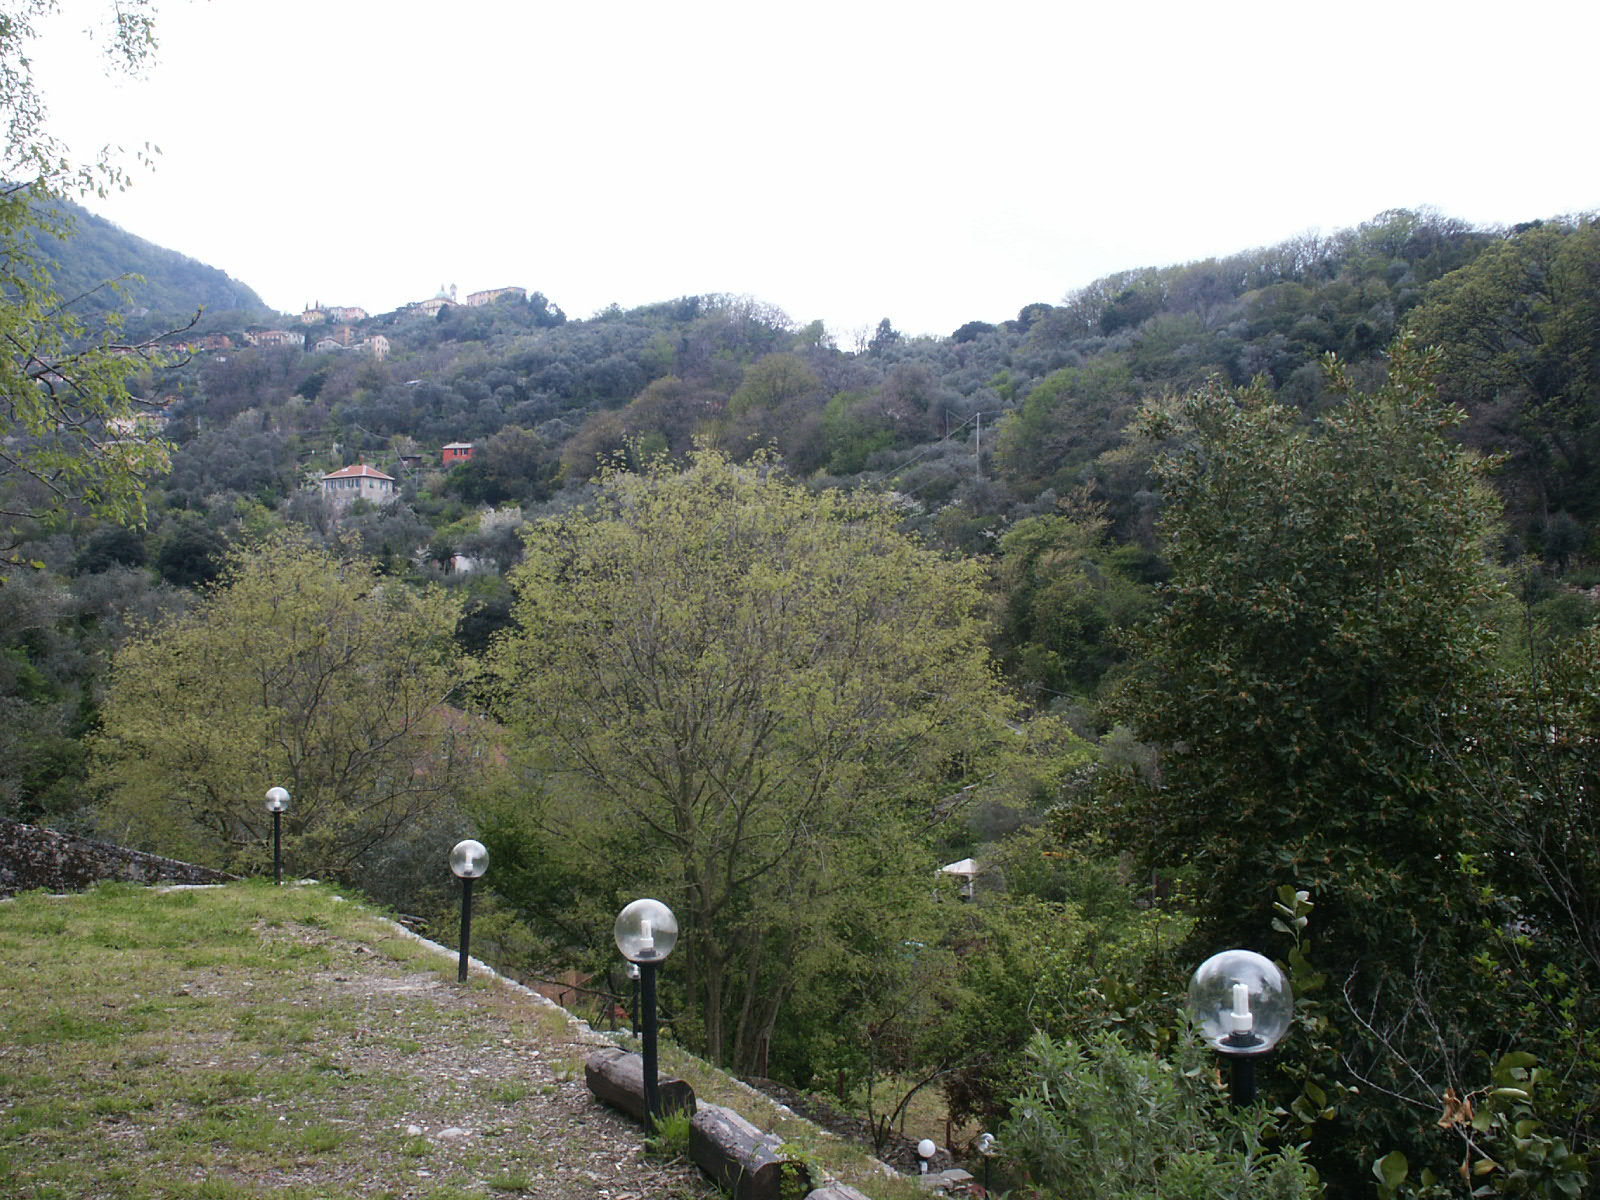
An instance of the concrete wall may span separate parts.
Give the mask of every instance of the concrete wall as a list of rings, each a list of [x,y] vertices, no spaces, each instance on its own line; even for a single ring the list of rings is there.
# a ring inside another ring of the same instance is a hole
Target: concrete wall
[[[0,897],[40,887],[57,892],[83,890],[103,880],[140,882],[214,883],[236,878],[215,870],[28,825],[0,820]]]

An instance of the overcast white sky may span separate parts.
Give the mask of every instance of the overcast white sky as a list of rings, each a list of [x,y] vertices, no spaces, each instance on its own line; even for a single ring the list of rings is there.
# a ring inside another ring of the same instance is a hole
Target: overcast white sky
[[[166,0],[159,13],[160,63],[141,80],[108,80],[78,31],[102,4],[64,0],[62,24],[35,56],[58,134],[79,148],[155,143],[163,154],[131,191],[89,206],[131,232],[225,270],[286,312],[317,300],[385,311],[454,283],[466,292],[512,284],[543,292],[573,316],[709,291],[748,294],[845,337],[887,315],[902,332],[946,334],[968,320],[1001,321],[1115,270],[1199,259],[1356,224],[1387,208],[1429,206],[1476,223],[1507,223],[1600,207],[1593,138],[1599,5],[1594,0],[1263,2],[950,3],[943,0],[816,0],[800,5],[692,0],[664,3],[521,0]]]

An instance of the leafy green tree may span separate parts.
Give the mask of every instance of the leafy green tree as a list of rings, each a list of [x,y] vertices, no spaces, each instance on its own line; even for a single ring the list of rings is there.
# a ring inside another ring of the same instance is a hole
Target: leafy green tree
[[[1498,506],[1483,485],[1481,461],[1449,440],[1459,412],[1435,398],[1427,358],[1403,342],[1392,353],[1386,383],[1361,394],[1332,366],[1334,388],[1346,398],[1311,430],[1258,389],[1206,389],[1147,419],[1146,434],[1177,439],[1157,465],[1167,504],[1162,530],[1173,569],[1167,604],[1138,645],[1141,665],[1114,711],[1163,753],[1156,778],[1122,777],[1110,793],[1128,830],[1160,865],[1203,864],[1209,880],[1201,911],[1234,932],[1265,933],[1269,914],[1250,900],[1275,883],[1310,885],[1327,913],[1343,904],[1347,948],[1354,952],[1395,921],[1408,924],[1416,893],[1449,896],[1440,848],[1468,845],[1460,811],[1432,747],[1466,730],[1485,691],[1492,640],[1480,617],[1501,586],[1487,553]]]
[[[1536,650],[1529,666],[1498,681],[1499,702],[1486,714],[1471,741],[1441,747],[1445,759],[1468,780],[1468,811],[1486,846],[1469,864],[1473,879],[1495,897],[1501,912],[1483,951],[1475,961],[1474,981],[1484,999],[1482,1019],[1495,1027],[1501,1041],[1548,1064],[1540,1118],[1574,1147],[1593,1145],[1600,1130],[1600,846],[1600,747],[1592,732],[1600,726],[1600,629],[1591,627]]]
[[[129,389],[129,378],[154,354],[153,343],[122,344],[115,320],[94,331],[87,328],[52,288],[48,266],[38,257],[39,234],[61,232],[59,198],[125,184],[123,173],[106,160],[75,164],[45,130],[46,108],[31,73],[30,48],[38,36],[38,24],[57,10],[56,0],[8,0],[0,9],[0,112],[4,112],[4,142],[0,149],[0,386],[0,432],[8,446],[0,461],[0,551],[13,561],[27,526],[38,516],[82,506],[98,515],[135,525],[144,519],[144,483],[168,467],[168,448],[163,441],[116,428],[146,408]],[[149,0],[133,0],[114,6],[108,60],[113,67],[137,70],[154,51]]]
[[[762,459],[740,468],[714,452],[700,451],[681,475],[660,464],[645,474],[605,473],[593,508],[533,526],[523,564],[513,572],[519,633],[501,642],[494,662],[497,712],[526,739],[530,762],[524,778],[483,818],[489,834],[512,844],[506,853],[554,863],[540,886],[545,919],[573,920],[572,892],[588,893],[592,941],[599,943],[620,901],[647,891],[673,906],[683,926],[681,971],[705,1049],[713,1058],[748,1070],[759,1064],[788,1001],[845,930],[871,913],[889,922],[907,894],[926,888],[936,863],[925,842],[942,800],[973,779],[1005,732],[1009,711],[982,645],[976,569],[944,560],[897,532],[894,507],[870,496],[810,495]],[[607,864],[604,879],[580,880],[576,861]]]
[[[1310,427],[1255,386],[1239,393],[1210,387],[1147,419],[1145,432],[1174,441],[1157,465],[1167,504],[1162,529],[1173,572],[1165,606],[1136,645],[1137,665],[1110,713],[1161,752],[1156,770],[1116,769],[1076,815],[1107,830],[1149,870],[1193,869],[1201,945],[1270,945],[1272,889],[1287,885],[1314,893],[1325,920],[1313,959],[1348,999],[1344,1067],[1372,1086],[1346,1129],[1344,1169],[1413,1123],[1402,1107],[1385,1105],[1385,1094],[1411,1094],[1423,1105],[1470,1070],[1486,1031],[1464,972],[1442,971],[1440,964],[1468,961],[1481,943],[1482,892],[1459,862],[1482,845],[1457,771],[1439,750],[1471,741],[1490,696],[1493,636],[1483,618],[1502,587],[1487,553],[1499,507],[1482,482],[1483,463],[1450,438],[1460,412],[1435,396],[1429,357],[1404,341],[1393,347],[1384,383],[1358,393],[1334,364],[1329,383],[1345,400]]]
[[[821,383],[802,357],[786,352],[766,355],[747,368],[739,386],[730,397],[728,407],[731,414],[741,416],[751,412],[772,411],[815,397]]]
[[[1142,620],[1154,606],[1152,589],[1135,581],[1118,565],[1116,550],[1105,541],[1108,523],[1101,506],[1090,503],[1081,493],[1059,513],[1027,517],[1013,524],[1001,537],[995,567],[1000,606],[997,652],[1013,678],[1028,692],[1047,702],[1052,695],[1091,695],[1108,669],[1121,658],[1119,634]]]
[[[120,840],[230,869],[259,864],[266,824],[261,797],[270,786],[287,786],[294,800],[285,822],[285,840],[300,868],[356,879],[372,855],[448,805],[474,773],[479,740],[471,722],[449,704],[472,679],[471,667],[452,642],[462,603],[440,590],[418,592],[379,577],[371,566],[283,533],[252,549],[235,552],[219,582],[192,611],[148,629],[126,643],[115,656],[96,742],[96,779],[106,796],[100,824]]]
[[[991,851],[987,864],[1004,869],[1010,891],[962,909],[967,926],[959,935],[961,992],[945,1015],[935,1041],[954,1067],[940,1082],[952,1115],[959,1120],[975,1118],[993,1127],[1015,1104],[1027,1085],[1027,1049],[1036,1034],[1077,1038],[1116,1022],[1155,1027],[1170,1025],[1170,981],[1181,976],[1176,954],[1189,921],[1136,902],[1131,889],[1104,878],[1104,860],[1068,850],[1066,861],[1075,878],[1072,890],[1088,892],[1083,881],[1098,875],[1099,894],[1090,903],[1041,899],[1024,892],[1027,880],[1019,857],[1037,853],[1040,840],[1026,833]]]
[[[1120,357],[1108,356],[1083,367],[1065,368],[1043,378],[1028,394],[1021,407],[1007,413],[997,435],[996,460],[1001,473],[1021,494],[1030,495],[1050,486],[1062,491],[1077,484],[1079,474],[1104,451],[1118,444],[1139,400],[1130,371]]]
[[[548,498],[557,465],[555,453],[536,432],[509,424],[486,440],[470,460],[453,469],[451,487],[470,503],[495,505],[507,502],[531,502]]]

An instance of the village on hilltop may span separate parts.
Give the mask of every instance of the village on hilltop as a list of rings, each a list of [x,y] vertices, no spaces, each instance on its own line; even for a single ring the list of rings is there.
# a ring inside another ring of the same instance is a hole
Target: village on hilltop
[[[291,347],[314,353],[334,353],[346,351],[368,355],[382,362],[391,350],[388,338],[379,333],[358,339],[354,327],[356,323],[370,319],[370,314],[359,306],[325,306],[319,300],[306,306],[296,322],[301,327],[332,326],[319,336],[315,330],[288,328],[260,328],[243,331],[242,338],[246,345],[261,347]],[[409,303],[394,311],[394,315],[405,317],[435,317],[443,308],[455,306],[478,307],[504,301],[524,301],[527,297],[526,288],[511,286],[472,292],[462,301],[458,301],[456,285],[442,286],[436,294],[426,299]],[[190,353],[224,351],[237,348],[233,338],[226,334],[214,333],[190,339],[180,348]]]

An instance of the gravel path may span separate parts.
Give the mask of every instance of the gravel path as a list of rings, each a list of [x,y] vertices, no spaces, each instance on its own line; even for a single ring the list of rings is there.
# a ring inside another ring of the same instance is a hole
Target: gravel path
[[[321,1049],[320,1068],[339,1075],[347,1086],[333,1089],[331,1103],[342,1111],[364,1100],[379,1115],[358,1156],[339,1155],[338,1179],[329,1177],[330,1162],[309,1161],[282,1183],[351,1194],[423,1200],[457,1188],[503,1195],[532,1194],[551,1200],[642,1200],[661,1197],[703,1198],[717,1194],[691,1164],[644,1155],[642,1129],[629,1118],[595,1100],[583,1080],[582,1061],[596,1046],[613,1044],[542,997],[476,964],[468,986],[408,968],[357,943],[336,944],[338,968],[301,978],[292,1005],[351,1014],[358,1033]],[[289,937],[324,939],[318,930],[295,929]],[[424,942],[453,961],[454,952]]]

